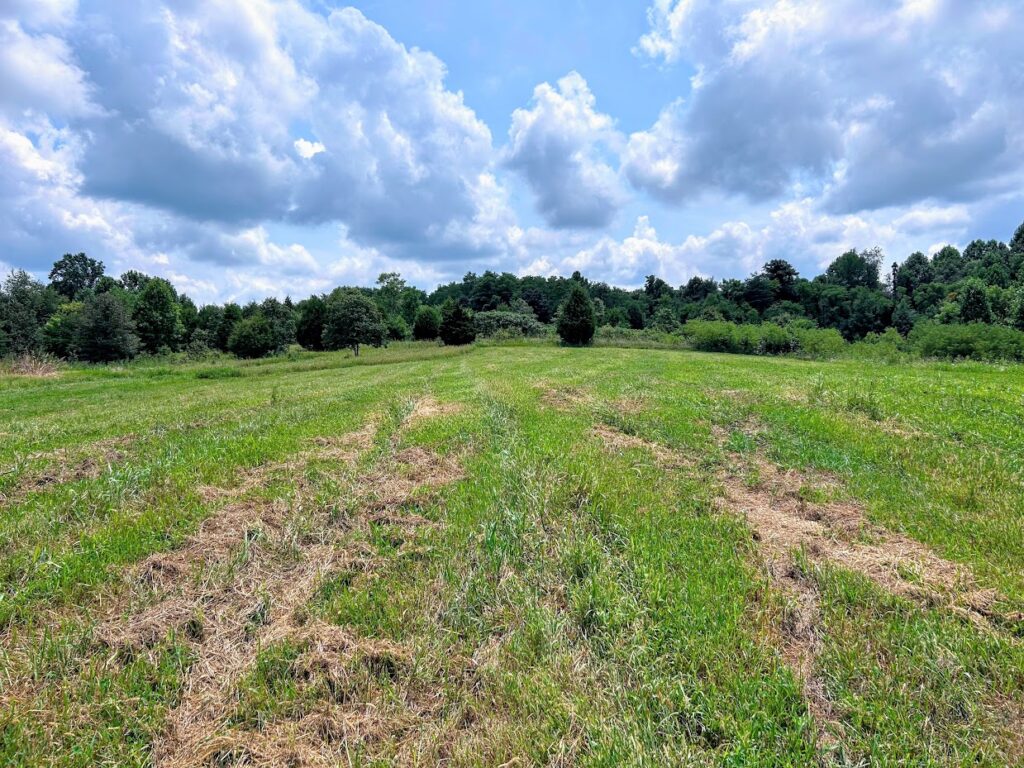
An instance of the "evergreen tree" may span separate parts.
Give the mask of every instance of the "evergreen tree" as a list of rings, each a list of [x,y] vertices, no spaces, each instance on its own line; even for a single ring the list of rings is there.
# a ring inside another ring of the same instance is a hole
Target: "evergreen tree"
[[[474,343],[476,336],[476,331],[472,314],[456,302],[449,300],[442,308],[442,317],[439,329],[439,334],[445,345],[456,346]]]
[[[417,340],[433,340],[438,338],[441,321],[441,314],[437,308],[429,305],[420,305],[416,312],[413,330],[413,337]]]
[[[51,288],[40,283],[23,270],[15,270],[6,279],[0,292],[0,327],[6,340],[6,353],[19,354],[35,352],[42,348],[43,340],[43,328],[50,317],[57,309],[60,303],[59,295]]]
[[[133,319],[142,350],[151,354],[176,348],[181,333],[180,310],[175,291],[169,282],[160,278],[153,278],[148,281],[137,297],[133,313]]]
[[[962,322],[967,323],[977,322],[988,323],[992,321],[992,312],[987,293],[985,284],[975,277],[964,282],[959,297],[960,318]]]
[[[595,333],[595,314],[593,304],[586,289],[579,283],[574,283],[567,298],[560,309],[557,326],[557,331],[563,342],[573,345],[584,345],[590,343]]]
[[[892,316],[892,325],[902,336],[906,337],[913,328],[916,319],[915,314],[907,298],[903,298],[896,307]]]
[[[85,302],[78,325],[78,335],[76,346],[79,358],[88,362],[110,362],[131,359],[138,353],[139,340],[134,331],[133,323],[124,304],[112,292],[92,296]]]
[[[361,345],[385,346],[387,338],[387,328],[377,304],[367,296],[359,291],[348,290],[335,292],[328,301],[323,334],[323,341],[325,349],[334,350],[347,348],[352,350],[354,355],[358,357]]]

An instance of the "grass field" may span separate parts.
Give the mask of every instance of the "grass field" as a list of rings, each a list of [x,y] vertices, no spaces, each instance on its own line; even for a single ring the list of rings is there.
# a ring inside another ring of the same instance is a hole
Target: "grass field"
[[[300,765],[1024,765],[1024,367],[827,363],[649,350],[485,347],[465,350],[409,345],[361,355],[326,354],[251,363],[68,370],[53,378],[7,378],[0,386],[0,764],[69,766]]]

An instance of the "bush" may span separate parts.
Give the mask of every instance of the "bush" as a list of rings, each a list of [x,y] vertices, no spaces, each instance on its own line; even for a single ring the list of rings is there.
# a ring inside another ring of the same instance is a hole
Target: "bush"
[[[444,306],[442,310],[442,320],[439,330],[439,334],[445,345],[462,345],[471,344],[476,339],[476,332],[473,315],[460,305],[450,300]]]
[[[256,314],[235,323],[227,344],[229,351],[241,358],[258,358],[267,356],[274,352],[277,346],[274,330],[268,320],[261,314]]]
[[[441,321],[441,312],[435,307],[427,305],[420,305],[417,309],[414,321],[413,330],[413,339],[421,341],[430,340],[434,340],[438,338]]]
[[[545,332],[545,326],[535,319],[535,316],[508,311],[487,311],[475,313],[474,319],[477,335],[484,337],[494,337],[502,334],[503,338],[544,336]]]
[[[558,333],[564,343],[572,345],[583,345],[588,344],[592,341],[596,328],[595,312],[593,304],[584,286],[578,282],[574,281],[568,296],[560,309],[557,324]]]
[[[387,335],[388,339],[395,341],[405,341],[410,337],[411,333],[408,324],[403,317],[397,315],[387,318],[386,323]]]
[[[42,331],[44,348],[47,353],[63,359],[73,359],[77,357],[77,346],[80,335],[79,328],[84,308],[84,302],[71,302],[61,305],[57,312],[50,317]]]
[[[927,358],[1024,361],[1024,332],[1009,328],[976,323],[965,325],[942,325],[931,323],[920,323],[911,332],[909,339],[913,349],[922,356]]]
[[[832,359],[842,356],[847,349],[847,343],[837,329],[790,327],[789,331],[796,341],[797,351],[800,356],[815,359]]]
[[[683,327],[682,332],[690,341],[693,348],[701,351],[722,352],[757,355],[769,355],[784,354],[795,351],[799,348],[798,338],[785,329],[772,323],[760,325],[740,324],[718,321],[692,321]]]

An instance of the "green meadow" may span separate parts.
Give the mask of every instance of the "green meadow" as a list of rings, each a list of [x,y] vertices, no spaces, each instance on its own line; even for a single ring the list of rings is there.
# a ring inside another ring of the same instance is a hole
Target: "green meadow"
[[[340,765],[571,766],[987,766],[1024,765],[1024,367],[974,364],[823,362],[662,350],[514,345],[459,348],[401,344],[362,353],[308,353],[251,362],[66,368],[50,377],[11,376],[0,380],[0,762],[10,766]]]

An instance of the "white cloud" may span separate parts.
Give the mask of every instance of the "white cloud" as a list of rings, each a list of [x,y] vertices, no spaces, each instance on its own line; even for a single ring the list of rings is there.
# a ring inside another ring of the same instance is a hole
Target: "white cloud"
[[[513,113],[506,156],[508,166],[522,173],[536,196],[538,209],[550,225],[557,227],[602,227],[608,224],[625,199],[616,173],[605,160],[606,155],[622,142],[610,116],[595,111],[596,100],[584,78],[574,71],[557,82],[557,88],[545,82],[535,87],[531,109],[518,109]]]
[[[320,142],[311,142],[305,139],[300,138],[294,142],[294,146],[298,154],[306,160],[312,159],[316,155],[326,151],[326,147]]]
[[[1020,51],[1013,41],[1024,35],[1024,17],[997,3],[966,3],[953,0],[868,0],[728,0],[655,0],[648,13],[652,29],[638,43],[637,52],[674,65],[686,61],[699,71],[688,97],[667,107],[652,129],[631,136],[623,169],[636,186],[675,203],[714,189],[759,200],[820,192],[829,209],[837,213],[904,205],[930,198],[945,202],[971,201],[1019,185],[1024,177],[1024,126],[1014,117],[1024,109]]]

